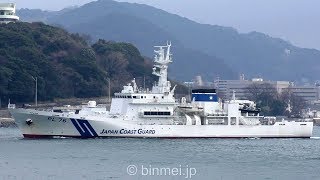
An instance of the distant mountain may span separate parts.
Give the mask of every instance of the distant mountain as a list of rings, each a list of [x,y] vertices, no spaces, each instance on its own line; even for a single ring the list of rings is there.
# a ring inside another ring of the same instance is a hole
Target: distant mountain
[[[43,19],[51,24],[59,25],[72,32],[77,32],[83,34],[89,34],[94,41],[100,38],[121,42],[129,42],[137,46],[142,53],[146,56],[153,57],[153,46],[165,44],[167,40],[172,41],[173,47],[174,61],[169,70],[170,76],[171,78],[179,80],[188,80],[200,74],[206,77],[210,80],[219,75],[228,78],[235,78],[237,75],[231,68],[224,64],[223,60],[199,51],[184,47],[175,37],[161,28],[155,25],[151,22],[141,18],[129,15],[125,13],[113,13],[102,16],[95,17],[85,16],[78,16],[78,11],[82,8],[78,8],[63,14],[72,13],[68,15],[71,19],[67,18],[63,18],[63,15],[56,15],[57,12],[51,12],[38,20],[43,22]],[[23,19],[26,21],[36,21],[34,17],[30,17]],[[72,22],[72,17],[79,19],[79,21]],[[117,4],[116,2],[108,1],[108,2]]]
[[[96,97],[106,95],[108,86],[107,79],[111,78],[112,91],[119,91],[123,85],[131,81],[133,77],[137,77],[138,83],[142,84],[141,80],[145,79],[148,88],[154,81],[156,77],[152,75],[152,65],[150,60],[142,57],[138,49],[131,44],[127,43],[118,43],[102,40],[100,40],[91,46],[78,34],[71,34],[62,29],[46,25],[42,23],[10,23],[8,24],[0,24],[0,96],[1,100],[6,101],[10,98],[13,102],[28,102],[33,100],[35,83],[33,78],[38,77],[38,90],[39,100],[50,100],[56,98],[85,97]]]
[[[19,16],[21,21],[28,22],[33,22],[38,21],[47,22],[49,18],[62,14],[75,9],[78,7],[76,6],[71,6],[73,7],[66,8],[59,11],[43,11],[39,9],[29,9],[25,8],[19,9],[17,13]]]
[[[299,80],[303,79],[314,80],[320,75],[320,53],[318,50],[295,47],[290,43],[280,39],[270,37],[264,34],[256,32],[245,34],[238,33],[235,29],[213,25],[200,24],[185,18],[145,5],[111,1],[112,0],[100,0],[90,3],[78,8],[63,12],[53,12],[44,15],[46,23],[58,24],[73,32],[88,34],[94,39],[103,38],[118,41],[124,41],[133,43],[139,48],[144,55],[152,56],[152,45],[159,44],[166,40],[172,40],[175,46],[174,53],[175,60],[171,74],[176,78],[183,80],[189,79],[198,74],[204,75],[207,79],[211,80],[216,76],[223,78],[236,78],[240,73],[244,73],[250,77],[262,77],[267,79],[280,80]],[[30,16],[28,20],[34,20],[36,16],[36,12],[34,17]]]

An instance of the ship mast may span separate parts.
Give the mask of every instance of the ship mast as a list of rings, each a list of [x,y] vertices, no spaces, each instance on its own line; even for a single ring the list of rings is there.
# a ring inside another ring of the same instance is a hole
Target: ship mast
[[[164,46],[155,46],[155,48],[159,48],[159,49],[154,51],[155,53],[154,61],[153,74],[154,75],[158,76],[159,78],[158,82],[153,86],[152,92],[155,93],[168,93],[170,92],[171,84],[169,80],[168,82],[168,64],[172,62],[172,54],[170,53],[171,49],[171,42]]]

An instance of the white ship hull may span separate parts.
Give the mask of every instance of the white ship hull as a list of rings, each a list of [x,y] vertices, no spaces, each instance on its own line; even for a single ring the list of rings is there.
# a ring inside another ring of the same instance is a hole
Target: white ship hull
[[[83,138],[106,137],[128,137],[151,138],[307,138],[312,136],[313,122],[277,122],[273,125],[256,125],[252,126],[242,125],[139,125],[134,121],[127,121],[120,118],[108,118],[101,116],[101,119],[96,116],[92,117],[88,116],[84,119],[79,116],[81,115],[69,115],[69,117],[63,117],[58,114],[54,115],[50,112],[39,111],[23,109],[10,109],[11,112],[18,126],[21,130],[24,137],[34,138],[49,137],[76,137]],[[32,124],[28,125],[25,120],[32,120]]]

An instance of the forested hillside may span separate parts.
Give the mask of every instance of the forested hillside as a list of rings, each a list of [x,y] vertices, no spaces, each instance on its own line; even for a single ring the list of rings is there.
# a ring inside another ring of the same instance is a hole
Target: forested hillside
[[[132,77],[136,77],[141,86],[144,78],[145,78],[147,86],[151,85],[155,77],[151,75],[152,66],[151,61],[141,55],[138,49],[129,43],[117,43],[104,40],[100,40],[91,46],[78,34],[71,34],[64,30],[59,28],[46,25],[42,23],[10,23],[10,24],[0,24],[0,97],[2,102],[6,101],[10,98],[12,102],[26,102],[33,101],[35,90],[35,82],[33,78],[38,78],[38,92],[39,100],[51,100],[55,98],[82,97],[93,97],[105,95],[107,94],[108,81],[109,77],[112,87],[112,92],[120,90],[121,86],[131,81]]]

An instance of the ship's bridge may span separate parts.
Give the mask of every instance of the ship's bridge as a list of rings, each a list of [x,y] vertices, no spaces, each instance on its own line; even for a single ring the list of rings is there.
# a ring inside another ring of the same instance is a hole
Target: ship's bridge
[[[141,103],[160,102],[171,102],[169,103],[175,102],[174,93],[173,94],[174,89],[172,92],[164,93],[155,92],[151,90],[151,92],[148,88],[146,89],[138,88],[136,83],[134,78],[131,83],[129,83],[125,86],[123,86],[123,90],[119,93],[115,93],[114,96],[113,100],[120,99],[131,99],[130,103]]]
[[[19,20],[19,18],[20,17],[16,16],[16,5],[13,3],[0,3],[0,23],[4,23],[15,22]]]
[[[175,100],[173,97],[174,96],[167,96],[163,94],[147,93],[115,93],[113,100],[118,99],[127,99],[132,100],[132,103],[136,103],[138,102],[142,103],[159,102],[168,102],[172,103],[176,101]]]
[[[165,94],[167,93],[154,93],[151,91],[141,91],[131,93],[131,89],[126,93],[115,93],[113,99],[112,97],[112,102],[110,110],[110,114],[114,115],[119,114],[124,114],[128,117],[134,117],[132,118],[142,117],[147,118],[145,117],[158,118],[155,120],[159,122],[159,118],[167,118],[173,115],[174,108],[177,104],[174,97],[171,93]],[[161,119],[166,121],[168,119]],[[151,122],[150,118],[149,120]]]

